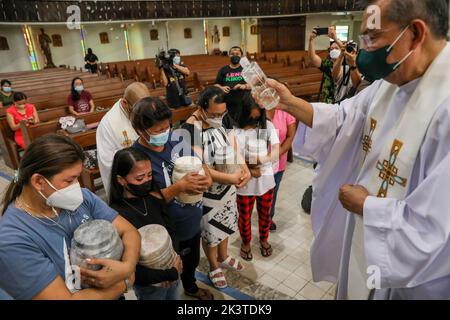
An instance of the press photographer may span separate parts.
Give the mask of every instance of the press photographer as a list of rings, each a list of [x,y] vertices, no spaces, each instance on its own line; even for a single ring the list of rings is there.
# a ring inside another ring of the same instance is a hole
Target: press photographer
[[[341,49],[339,57],[334,62],[332,74],[336,86],[335,97],[335,102],[339,103],[344,100],[353,97],[356,93],[357,89],[361,82],[361,75],[358,70],[356,64],[356,60],[358,52],[358,45],[353,41],[348,41]]]
[[[327,103],[331,104],[335,103],[336,89],[336,84],[333,77],[333,68],[337,59],[340,55],[341,49],[344,45],[337,37],[335,27],[323,28],[316,27],[310,32],[308,55],[309,63],[309,67],[319,68],[323,73],[323,77],[320,92],[321,101]],[[331,39],[327,57],[323,59],[316,53],[315,46],[315,39],[321,36],[327,36]]]
[[[156,57],[156,65],[160,70],[160,75],[161,83],[166,89],[166,99],[169,106],[174,108],[192,105],[192,99],[187,96],[188,92],[186,85],[186,78],[190,73],[189,69],[181,63],[181,57],[179,49],[171,49],[168,51],[161,51]]]

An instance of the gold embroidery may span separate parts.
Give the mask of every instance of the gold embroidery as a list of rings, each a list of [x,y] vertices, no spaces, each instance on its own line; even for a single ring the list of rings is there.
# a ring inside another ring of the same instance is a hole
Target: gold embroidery
[[[365,154],[364,161],[371,150],[372,148],[372,140],[373,134],[377,126],[377,122],[375,119],[371,118],[371,126],[368,135],[365,135],[362,141],[363,150],[364,150]]]
[[[127,148],[132,146],[133,141],[129,139],[128,134],[127,136],[127,131],[125,130],[121,133],[123,133],[124,139],[124,140],[122,144],[123,148]]]
[[[377,168],[380,172],[379,177],[383,180],[377,196],[381,198],[386,198],[388,193],[389,186],[393,186],[397,183],[403,187],[407,187],[406,186],[408,179],[402,178],[398,175],[398,169],[395,165],[402,147],[403,143],[398,140],[394,140],[391,150],[389,160],[384,160],[382,164],[379,160],[377,163]]]

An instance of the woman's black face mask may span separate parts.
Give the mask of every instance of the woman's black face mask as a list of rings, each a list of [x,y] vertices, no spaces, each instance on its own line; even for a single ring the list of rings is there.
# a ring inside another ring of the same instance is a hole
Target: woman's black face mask
[[[142,198],[148,196],[151,191],[153,191],[153,180],[149,180],[149,181],[139,185],[128,183],[127,186],[128,191],[135,196],[138,197]]]
[[[251,125],[258,125],[260,122],[260,118],[254,118],[250,117],[248,121],[248,124]]]

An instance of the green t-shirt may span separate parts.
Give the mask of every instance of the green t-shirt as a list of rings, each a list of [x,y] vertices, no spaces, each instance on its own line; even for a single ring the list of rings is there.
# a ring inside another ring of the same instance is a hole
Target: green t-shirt
[[[0,92],[0,101],[3,105],[3,107],[8,107],[14,103],[14,99],[13,94],[12,92],[11,95],[7,96]]]
[[[323,100],[322,100],[324,103],[333,104],[335,103],[335,89],[336,91],[335,85],[332,74],[333,66],[333,62],[331,59],[327,58],[322,61],[322,63],[320,69],[323,73],[324,74],[322,82],[322,94]]]

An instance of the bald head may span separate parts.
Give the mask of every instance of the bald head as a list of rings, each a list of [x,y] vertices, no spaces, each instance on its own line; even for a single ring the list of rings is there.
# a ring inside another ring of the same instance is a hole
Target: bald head
[[[142,99],[150,96],[150,92],[148,88],[143,83],[139,82],[135,82],[131,84],[125,89],[125,90],[123,98],[124,101],[123,101],[126,106],[127,112],[131,113],[133,105],[137,102]]]

